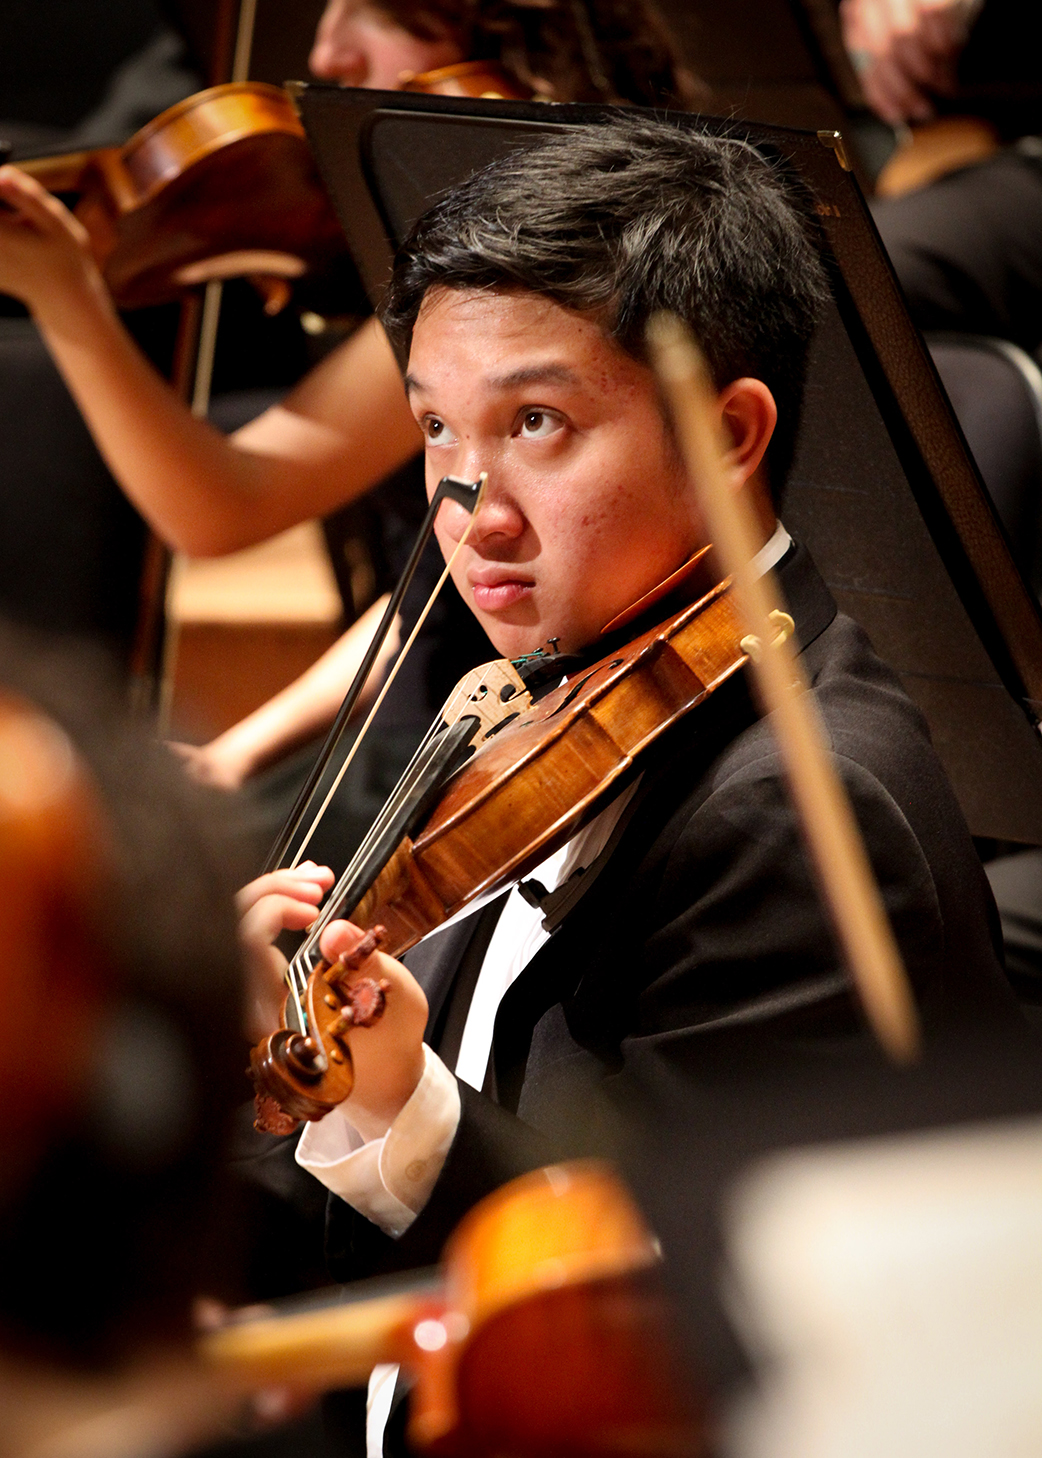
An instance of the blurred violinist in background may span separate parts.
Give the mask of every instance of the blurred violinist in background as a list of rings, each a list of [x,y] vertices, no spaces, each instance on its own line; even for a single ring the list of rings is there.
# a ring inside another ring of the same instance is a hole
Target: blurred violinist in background
[[[397,473],[371,501],[380,558],[386,561],[388,581],[396,579],[423,506],[419,434],[402,398],[399,371],[379,324],[372,318],[304,378],[291,393],[228,438],[190,413],[137,350],[117,316],[77,223],[62,204],[13,168],[0,172],[0,197],[14,213],[0,217],[0,288],[25,301],[115,479],[164,540],[193,555],[219,555],[258,542],[302,520],[327,515]],[[697,95],[661,22],[648,0],[589,0],[530,5],[527,0],[370,4],[332,0],[320,22],[310,62],[316,75],[354,85],[394,88],[412,77],[474,58],[493,66],[499,90],[551,99],[686,105]],[[491,656],[488,642],[451,595],[429,621],[382,712],[380,741],[366,746],[344,787],[337,859],[359,839],[396,780],[430,718],[464,670]],[[230,789],[327,727],[363,654],[382,606],[379,600],[300,681],[202,750],[184,750],[197,777]],[[286,813],[301,771],[291,764],[266,816],[273,829]],[[436,565],[433,555],[404,612],[417,612]]]
[[[1033,133],[1042,128],[1042,76],[1026,10],[1002,0],[843,0],[840,8],[846,46],[858,71],[868,103],[881,119],[900,130],[931,123],[964,125],[973,117],[982,137],[977,157],[928,185],[874,205],[874,214],[917,323],[923,330],[945,330],[1000,337],[1033,354],[1042,344],[1042,147]]]

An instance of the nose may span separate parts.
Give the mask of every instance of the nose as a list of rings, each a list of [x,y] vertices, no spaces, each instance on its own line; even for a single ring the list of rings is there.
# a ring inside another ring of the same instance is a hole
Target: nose
[[[350,85],[361,85],[365,81],[367,66],[364,50],[353,38],[352,15],[346,0],[330,0],[320,21],[308,62],[311,73],[322,79],[335,80]]]
[[[490,474],[480,506],[473,514],[473,525],[468,541],[469,545],[495,550],[498,544],[505,546],[525,533],[527,522],[520,505],[503,484],[496,484],[496,472]],[[450,499],[444,503],[439,514],[442,531],[455,543],[463,536],[472,517],[465,507]]]

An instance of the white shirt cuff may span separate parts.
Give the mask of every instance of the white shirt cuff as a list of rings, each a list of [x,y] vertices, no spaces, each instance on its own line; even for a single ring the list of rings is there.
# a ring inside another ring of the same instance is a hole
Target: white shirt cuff
[[[457,1081],[434,1052],[424,1044],[425,1068],[417,1087],[386,1133],[366,1143],[351,1123],[342,1104],[317,1123],[307,1123],[296,1150],[296,1162],[347,1203],[394,1238],[402,1235],[426,1204],[440,1174],[459,1123],[461,1107]]]

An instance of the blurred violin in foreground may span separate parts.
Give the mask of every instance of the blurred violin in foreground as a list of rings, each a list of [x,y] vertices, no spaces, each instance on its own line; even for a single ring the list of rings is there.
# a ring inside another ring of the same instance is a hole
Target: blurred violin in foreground
[[[363,1384],[376,1363],[401,1362],[413,1377],[408,1437],[419,1450],[452,1458],[506,1455],[514,1458],[698,1455],[704,1448],[701,1402],[693,1396],[673,1350],[669,1307],[659,1279],[657,1245],[621,1184],[606,1165],[585,1162],[541,1169],[501,1187],[468,1212],[446,1246],[440,1277],[380,1295],[231,1324],[201,1339],[199,1355],[225,1377],[257,1386],[278,1382],[308,1390]]]

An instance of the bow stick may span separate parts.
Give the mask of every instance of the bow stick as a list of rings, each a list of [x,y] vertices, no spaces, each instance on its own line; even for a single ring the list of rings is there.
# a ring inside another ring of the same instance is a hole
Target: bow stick
[[[741,642],[752,663],[763,704],[768,711],[818,879],[865,1014],[881,1046],[896,1063],[912,1062],[920,1051],[918,1017],[905,969],[847,796],[827,749],[819,711],[789,633],[778,630],[787,619],[772,571],[758,576],[751,565],[760,544],[752,511],[744,494],[730,489],[723,466],[723,447],[712,409],[714,393],[705,360],[687,326],[674,316],[658,315],[647,331],[652,361],[671,408],[681,449],[724,570],[731,576],[750,636]]]

